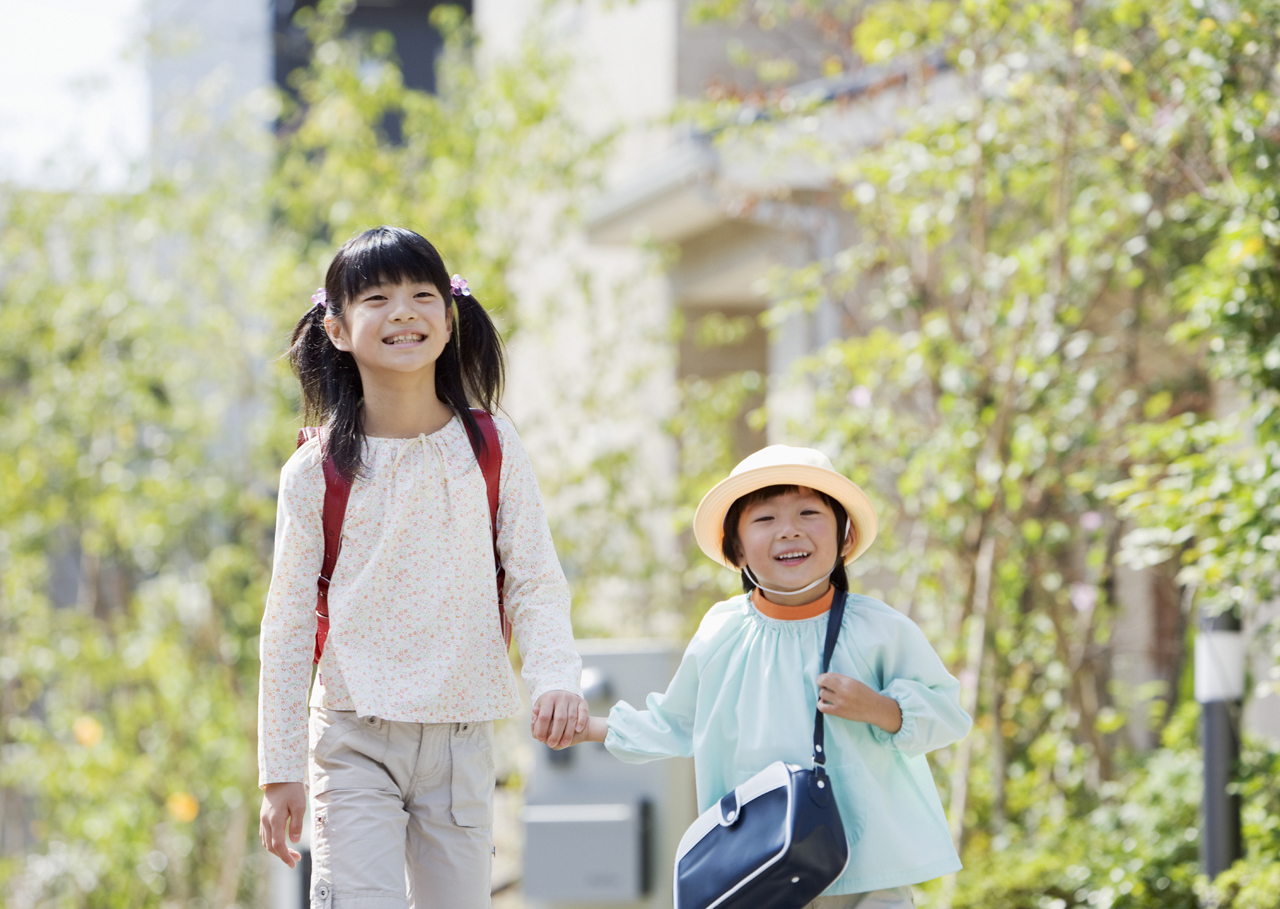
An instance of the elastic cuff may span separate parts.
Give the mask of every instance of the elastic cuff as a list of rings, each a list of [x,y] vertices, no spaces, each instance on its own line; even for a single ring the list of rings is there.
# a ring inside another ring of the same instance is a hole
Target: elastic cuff
[[[911,740],[915,730],[916,718],[902,711],[902,723],[900,729],[895,733],[890,733],[880,727],[873,724],[869,724],[873,736],[879,744],[889,745],[902,751],[902,743]],[[901,703],[898,707],[901,711]]]

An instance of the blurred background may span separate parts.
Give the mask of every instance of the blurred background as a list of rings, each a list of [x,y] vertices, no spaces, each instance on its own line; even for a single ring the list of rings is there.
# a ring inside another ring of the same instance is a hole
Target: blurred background
[[[386,222],[420,230],[442,250],[506,333],[512,363],[505,405],[536,463],[589,665],[625,675],[634,693],[596,677],[597,710],[660,687],[709,604],[734,592],[736,579],[699,555],[689,533],[692,508],[741,456],[771,441],[817,446],[864,487],[881,513],[881,539],[855,566],[854,585],[915,619],[960,681],[977,724],[963,742],[930,757],[966,871],[916,889],[921,906],[1062,909],[1280,905],[1280,1],[1215,0],[0,0],[0,906],[194,908],[296,906],[256,840],[256,635],[269,575],[278,471],[299,429],[296,386],[280,357],[336,246],[356,231]],[[501,728],[495,906],[545,905],[523,860],[527,829],[569,814],[532,810],[555,795],[557,766],[528,739],[524,719]],[[692,810],[685,768],[648,777],[668,825]],[[584,751],[580,771],[636,780]],[[652,882],[643,905],[670,905]]]

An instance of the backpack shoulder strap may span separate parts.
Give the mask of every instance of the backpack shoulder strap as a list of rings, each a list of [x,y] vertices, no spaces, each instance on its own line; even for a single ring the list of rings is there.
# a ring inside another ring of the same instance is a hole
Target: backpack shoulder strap
[[[473,408],[474,413],[484,444],[478,446],[473,438],[472,445],[485,480],[493,534],[496,542],[496,522],[500,497],[500,483],[502,460],[502,453],[499,437],[491,413]]]
[[[317,626],[313,659],[318,664],[323,652],[329,629],[329,620],[327,596],[331,579],[341,548],[343,523],[352,485],[352,481],[341,474],[332,458],[326,455],[323,461],[325,492],[322,514],[324,553],[321,570],[317,580],[317,602],[316,606]],[[298,443],[299,447],[309,440],[320,437],[320,427],[305,427],[299,432]]]
[[[497,532],[497,520],[500,498],[500,485],[502,461],[502,452],[499,436],[491,414],[478,408],[471,410],[476,420],[483,442],[469,434],[470,441],[485,480],[490,516],[497,581],[499,617],[504,639],[509,649],[511,639],[512,627],[504,607],[504,592],[505,574],[498,549]]]

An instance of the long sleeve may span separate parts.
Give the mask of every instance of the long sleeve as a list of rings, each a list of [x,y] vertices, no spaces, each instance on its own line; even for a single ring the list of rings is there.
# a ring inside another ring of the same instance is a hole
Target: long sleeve
[[[692,644],[685,654],[665,693],[651,693],[646,700],[647,710],[639,711],[623,700],[619,702],[610,710],[605,747],[623,762],[640,763],[659,758],[692,756],[699,680],[697,658]]]
[[[503,450],[498,519],[498,548],[505,574],[505,607],[511,619],[523,663],[522,674],[533,703],[549,690],[564,690],[580,695],[581,661],[573,642],[570,614],[570,591],[554,547],[531,462],[514,429],[506,421],[496,420]]]
[[[311,679],[315,626],[316,581],[324,557],[321,511],[325,483],[317,462],[318,443],[312,442],[298,451],[282,470],[278,502],[272,578],[261,625],[260,648],[261,661],[258,708],[258,757],[260,786],[275,782],[302,782],[307,776],[307,694]]]
[[[968,733],[973,721],[959,704],[960,684],[947,670],[919,628],[908,619],[895,613],[896,621],[884,623],[890,631],[886,644],[879,650],[877,670],[879,678],[889,680],[880,693],[897,701],[902,713],[902,725],[898,732],[890,734],[877,727],[871,727],[872,734],[879,742],[890,745],[907,756],[921,755],[953,743]]]
[[[938,746],[966,731],[970,722],[955,703],[957,687],[913,622],[881,602],[850,594],[831,669],[899,699],[905,720],[895,739],[870,724],[829,717],[826,723],[826,765],[850,847],[849,865],[826,892],[829,896],[867,892],[930,880],[961,868],[925,755],[904,753]],[[693,755],[699,811],[703,811],[776,760],[807,766],[811,758],[816,689],[828,619],[826,614],[802,619],[774,618],[762,612],[746,594],[713,606],[703,619],[665,693],[649,695],[645,711],[620,702],[609,714],[605,747],[622,761],[639,762],[665,757]]]

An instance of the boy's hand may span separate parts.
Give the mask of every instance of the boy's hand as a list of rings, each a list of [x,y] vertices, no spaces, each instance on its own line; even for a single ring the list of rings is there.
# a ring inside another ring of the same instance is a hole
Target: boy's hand
[[[588,703],[581,697],[564,690],[555,690],[544,693],[535,704],[532,711],[532,734],[536,741],[544,743],[554,749],[560,749],[573,744],[576,736],[586,730],[589,718]]]
[[[892,734],[898,732],[902,725],[901,709],[897,701],[876,692],[863,683],[849,677],[834,673],[823,673],[816,678],[819,687],[817,709],[823,713],[841,717],[853,721],[873,724]]]
[[[587,727],[575,735],[569,745],[576,745],[586,742],[604,743],[608,732],[608,725],[607,718],[593,716],[588,719]]]
[[[286,836],[295,843],[300,840],[306,805],[305,786],[300,782],[286,782],[266,784],[260,815],[260,839],[266,849],[280,858],[292,869],[300,858],[300,853],[289,848]]]

